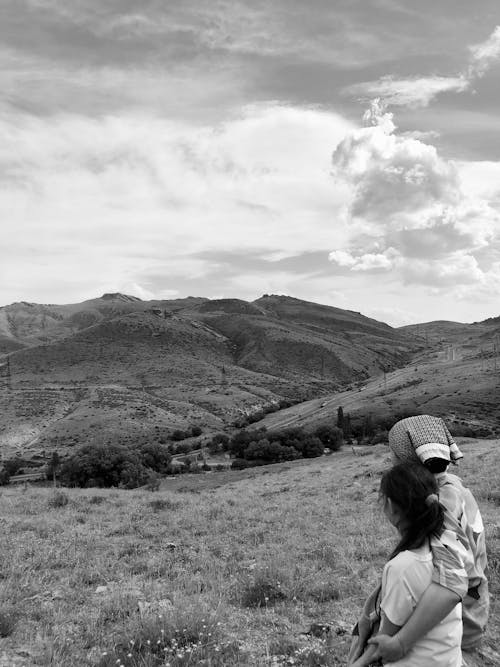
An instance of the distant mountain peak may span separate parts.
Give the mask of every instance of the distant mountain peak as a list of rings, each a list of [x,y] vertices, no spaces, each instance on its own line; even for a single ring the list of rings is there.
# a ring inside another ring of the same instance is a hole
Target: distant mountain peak
[[[138,302],[143,301],[138,297],[137,297],[120,293],[106,293],[99,297],[103,300],[110,301],[134,302]]]

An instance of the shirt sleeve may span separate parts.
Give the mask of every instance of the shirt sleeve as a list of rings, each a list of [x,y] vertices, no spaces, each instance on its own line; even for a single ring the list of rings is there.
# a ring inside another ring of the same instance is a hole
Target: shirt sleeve
[[[433,538],[431,541],[431,547],[433,559],[433,570],[432,581],[457,594],[462,600],[466,594],[469,586],[469,581],[466,567],[471,556],[460,542],[452,531],[445,530],[440,538]]]
[[[405,572],[405,565],[403,561],[398,559],[394,559],[387,563],[383,571],[382,584],[382,591],[381,610],[391,623],[400,626],[404,625],[412,613],[416,605],[416,602],[411,592]]]

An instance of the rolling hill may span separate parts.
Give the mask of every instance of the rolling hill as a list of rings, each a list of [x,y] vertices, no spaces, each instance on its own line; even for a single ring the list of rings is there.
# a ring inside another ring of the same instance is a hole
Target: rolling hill
[[[163,437],[167,429],[198,425],[207,430],[219,430],[231,424],[236,417],[287,401],[295,402],[330,393],[378,373],[405,365],[425,344],[414,336],[357,313],[281,296],[267,295],[251,303],[236,299],[209,300],[201,298],[146,302],[123,294],[106,294],[99,298],[71,305],[41,305],[22,302],[0,308],[0,331],[5,348],[0,363],[9,360],[10,378],[4,377],[0,395],[0,445],[6,451],[22,452],[27,448],[34,457],[54,445],[62,449],[100,438],[126,440]]]

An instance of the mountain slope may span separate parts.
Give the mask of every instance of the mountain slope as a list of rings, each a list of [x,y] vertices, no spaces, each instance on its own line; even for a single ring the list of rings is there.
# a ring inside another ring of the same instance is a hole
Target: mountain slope
[[[0,388],[0,446],[21,447],[28,442],[32,451],[73,445],[113,434],[124,442],[154,434],[154,429],[185,428],[195,424],[216,431],[244,415],[287,399],[295,402],[334,391],[353,381],[358,382],[383,368],[392,369],[405,364],[423,345],[412,336],[355,313],[286,297],[264,297],[252,303],[236,299],[212,300],[193,298],[169,301],[142,301],[125,295],[113,294],[78,304],[54,306],[21,303],[1,308],[4,340],[9,341],[10,387]],[[35,404],[37,390],[40,397],[37,409],[24,410],[23,403]],[[101,405],[92,398],[96,390],[108,398]],[[135,419],[140,405],[145,418]]]

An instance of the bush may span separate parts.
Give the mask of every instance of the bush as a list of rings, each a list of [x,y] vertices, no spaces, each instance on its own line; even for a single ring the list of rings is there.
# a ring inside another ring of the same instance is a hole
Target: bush
[[[339,450],[343,444],[343,431],[341,428],[333,426],[324,425],[319,427],[314,431],[314,435],[320,440],[323,445],[333,451]]]
[[[62,491],[57,490],[49,496],[47,503],[50,508],[58,508],[63,507],[67,505],[69,501],[67,494]]]
[[[185,442],[183,442],[178,444],[177,443],[175,453],[178,454],[186,454],[192,451],[193,447],[191,443]]]
[[[7,470],[1,468],[0,473],[0,486],[8,485],[10,481],[10,476]]]
[[[5,460],[3,464],[3,468],[10,476],[14,476],[20,471],[24,464],[24,461],[17,457],[13,459]]]
[[[245,469],[249,467],[252,467],[253,463],[242,458],[237,458],[232,461],[231,466],[232,469],[239,470]]]
[[[193,426],[191,429],[191,436],[196,437],[200,436],[202,433],[203,432],[201,427],[197,426]]]
[[[107,651],[102,654],[97,667],[115,667],[119,665],[126,667],[159,667],[166,664],[172,667],[186,667],[190,665],[206,665],[212,667],[221,667],[241,664],[239,657],[239,648],[235,640],[223,637],[222,626],[216,614],[210,610],[206,610],[198,606],[191,609],[177,610],[167,614],[147,616],[137,623]]]
[[[381,443],[388,443],[388,432],[384,430],[383,431],[379,431],[375,434],[371,440],[371,444],[374,445]]]
[[[174,430],[171,436],[171,439],[176,442],[186,439],[189,435],[188,433],[180,429],[175,429],[177,430]]]
[[[229,437],[225,434],[219,433],[212,437],[208,444],[208,449],[211,454],[215,454],[226,449],[228,445],[229,441]]]
[[[137,448],[140,456],[142,465],[154,471],[161,473],[165,473],[169,466],[172,457],[167,447],[158,443],[145,443]]]
[[[0,637],[4,638],[10,636],[13,632],[15,628],[16,622],[16,615],[14,611],[9,609],[0,609]]]
[[[255,574],[254,578],[245,585],[242,592],[241,605],[244,607],[265,607],[270,606],[286,599],[286,595],[282,588],[281,583],[273,573],[263,570]]]

